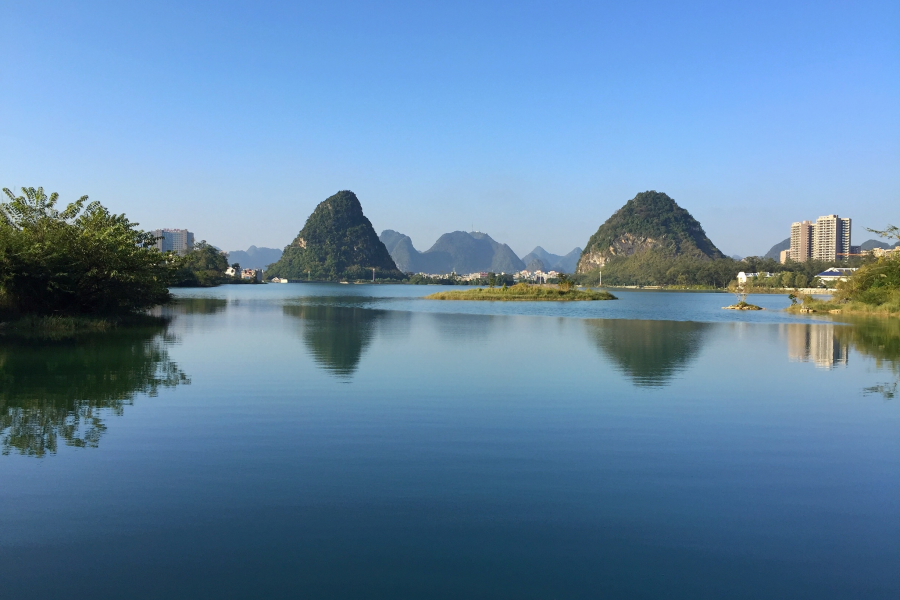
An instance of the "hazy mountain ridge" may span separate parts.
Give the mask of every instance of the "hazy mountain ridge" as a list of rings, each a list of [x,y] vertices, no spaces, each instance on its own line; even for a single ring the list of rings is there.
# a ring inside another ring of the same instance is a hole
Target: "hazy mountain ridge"
[[[864,251],[875,249],[877,248],[882,249],[888,249],[900,246],[900,241],[893,244],[888,243],[873,239],[870,239],[860,245],[860,249]]]
[[[764,258],[770,258],[775,260],[779,260],[781,251],[790,249],[790,238],[788,238],[772,246],[769,250],[764,256]]]
[[[562,256],[548,252],[538,245],[536,248],[522,258],[522,260],[525,264],[527,269],[533,270],[532,265],[537,266],[537,264],[541,265],[539,268],[546,271],[553,270],[565,273],[574,273],[579,259],[582,253],[582,248],[577,247],[567,254]]]
[[[586,273],[603,267],[610,259],[629,256],[652,250],[659,250],[673,256],[690,256],[702,259],[724,258],[723,254],[708,238],[699,222],[687,211],[666,194],[653,191],[647,191],[636,195],[604,222],[589,240],[578,263],[577,273]]]
[[[475,272],[498,272],[513,273],[525,268],[524,264],[508,245],[497,242],[488,235],[480,232],[470,232],[456,231],[442,235],[429,250],[420,253],[413,245],[410,237],[393,230],[384,230],[380,238],[400,269],[406,272],[436,274],[455,272],[461,274]]]
[[[246,251],[237,250],[226,252],[229,264],[239,263],[242,268],[264,269],[269,265],[278,261],[283,254],[282,250],[251,245]]]

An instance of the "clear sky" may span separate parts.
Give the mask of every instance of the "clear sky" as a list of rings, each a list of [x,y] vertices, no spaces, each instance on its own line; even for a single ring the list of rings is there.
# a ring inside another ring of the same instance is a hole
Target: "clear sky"
[[[560,254],[582,245],[609,215],[641,190],[663,190],[700,220],[712,240],[727,254],[760,254],[788,235],[790,222],[832,213],[854,218],[854,244],[871,237],[861,228],[900,224],[900,2],[493,2],[145,2],[0,2],[3,43],[0,55],[0,187],[42,186],[69,201],[84,193],[149,228],[184,227],[225,250],[288,245],[317,203],[341,189],[354,190],[377,231],[389,228],[408,234],[422,251],[446,231],[478,229],[509,245],[521,256],[537,245]]]

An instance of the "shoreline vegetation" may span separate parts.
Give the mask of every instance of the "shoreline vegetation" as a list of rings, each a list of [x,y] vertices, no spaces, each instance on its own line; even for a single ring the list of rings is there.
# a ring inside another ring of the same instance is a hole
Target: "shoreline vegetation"
[[[90,315],[71,316],[49,315],[30,315],[11,318],[0,323],[0,338],[5,337],[60,339],[69,338],[98,333],[108,333],[121,328],[138,329],[143,328],[154,329],[164,327],[171,321],[170,317],[145,314],[131,314],[109,317]]]
[[[590,301],[615,300],[617,297],[603,290],[579,290],[572,286],[549,287],[545,286],[534,286],[526,284],[518,284],[510,287],[494,288],[478,288],[469,290],[440,292],[426,296],[425,299],[436,300],[502,301]]]
[[[801,301],[790,306],[786,310],[793,313],[822,313],[867,316],[892,317],[900,317],[900,292],[896,291],[882,303],[870,303],[849,299],[821,300],[807,296],[801,296]]]

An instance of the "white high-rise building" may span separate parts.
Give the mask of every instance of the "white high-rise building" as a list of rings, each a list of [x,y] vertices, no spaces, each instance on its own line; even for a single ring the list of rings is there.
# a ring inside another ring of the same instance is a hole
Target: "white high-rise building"
[[[159,229],[152,232],[157,239],[156,247],[162,252],[173,251],[179,254],[185,254],[194,246],[194,234],[186,229]]]
[[[814,230],[813,259],[832,262],[839,259],[846,259],[851,252],[851,218],[841,218],[837,215],[827,215],[818,217]]]

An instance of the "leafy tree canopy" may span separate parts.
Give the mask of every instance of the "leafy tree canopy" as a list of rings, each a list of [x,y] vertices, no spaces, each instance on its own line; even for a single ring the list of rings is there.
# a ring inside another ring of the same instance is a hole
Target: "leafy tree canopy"
[[[45,314],[119,314],[135,312],[168,301],[169,268],[164,255],[155,249],[155,237],[141,230],[123,215],[112,214],[98,202],[88,203],[88,196],[83,196],[62,210],[57,209],[58,193],[48,195],[40,188],[22,188],[22,196],[17,196],[7,188],[3,189],[8,201],[0,203],[0,307],[14,313]]]

